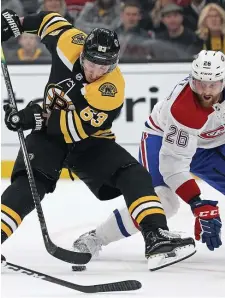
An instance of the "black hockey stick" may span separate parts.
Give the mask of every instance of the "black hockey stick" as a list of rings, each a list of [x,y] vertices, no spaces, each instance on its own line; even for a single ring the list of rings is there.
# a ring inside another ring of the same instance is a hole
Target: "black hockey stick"
[[[127,280],[118,282],[102,284],[94,285],[80,285],[76,284],[60,279],[39,272],[17,265],[10,263],[4,261],[2,264],[4,266],[10,270],[18,272],[26,275],[29,276],[40,279],[69,288],[78,291],[85,293],[111,292],[118,291],[130,291],[139,289],[143,286],[142,285],[139,281],[133,280]]]
[[[89,262],[91,258],[91,254],[87,253],[79,253],[64,249],[55,245],[51,240],[49,236],[46,223],[41,205],[40,197],[39,196],[36,185],[33,173],[28,154],[25,142],[24,134],[22,129],[18,129],[18,135],[25,165],[32,195],[40,224],[44,242],[46,248],[48,252],[54,257],[66,262],[74,264],[85,264]],[[1,49],[1,65],[4,78],[9,97],[10,103],[16,111],[18,111],[16,101],[14,95],[9,73],[2,47]]]

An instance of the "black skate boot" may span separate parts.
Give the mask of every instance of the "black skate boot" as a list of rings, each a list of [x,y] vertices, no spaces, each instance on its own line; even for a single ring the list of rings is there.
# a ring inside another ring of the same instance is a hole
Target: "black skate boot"
[[[194,239],[190,237],[191,238],[181,238],[179,234],[174,234],[166,230],[160,228],[155,231],[143,232],[143,234],[145,241],[145,255],[148,260],[148,268],[151,272],[171,265],[181,261],[190,257],[196,253],[195,244]]]

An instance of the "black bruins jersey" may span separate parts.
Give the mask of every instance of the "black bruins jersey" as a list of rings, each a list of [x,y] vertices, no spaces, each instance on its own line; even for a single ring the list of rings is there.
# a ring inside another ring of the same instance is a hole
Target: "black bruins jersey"
[[[123,105],[125,84],[123,77],[117,66],[111,73],[106,74],[95,82],[89,83],[85,80],[83,70],[80,64],[80,56],[86,36],[85,33],[75,28],[60,15],[56,13],[42,12],[38,14],[25,17],[23,23],[23,27],[25,32],[37,34],[48,49],[52,56],[52,65],[49,80],[45,89],[43,107],[46,112],[51,114],[48,123],[48,133],[63,136],[66,143],[73,143],[92,136],[94,137],[114,139],[115,137],[111,130],[112,123],[119,113]]]

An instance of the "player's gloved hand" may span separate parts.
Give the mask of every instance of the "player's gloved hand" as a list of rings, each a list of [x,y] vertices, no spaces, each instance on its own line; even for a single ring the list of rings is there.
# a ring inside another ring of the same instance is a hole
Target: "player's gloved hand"
[[[11,37],[17,37],[22,34],[23,31],[21,23],[19,18],[17,14],[13,11],[9,9],[6,9],[1,12],[1,41],[6,41]]]
[[[11,105],[9,104],[4,105],[3,108],[5,112],[5,123],[8,129],[12,131],[17,131],[20,127],[24,130],[32,129],[36,130],[40,130],[39,131],[44,129],[45,125],[46,118],[42,115],[43,110],[42,109],[38,104],[33,104],[31,101],[25,108],[17,112],[13,109]]]
[[[204,200],[200,200],[200,198],[196,201],[190,204],[192,211],[196,218],[195,223],[195,238],[196,240],[200,240],[207,245],[208,249],[213,251],[214,249],[219,247],[222,245],[220,232],[221,232],[222,223],[220,218],[219,209],[217,205],[219,201]]]

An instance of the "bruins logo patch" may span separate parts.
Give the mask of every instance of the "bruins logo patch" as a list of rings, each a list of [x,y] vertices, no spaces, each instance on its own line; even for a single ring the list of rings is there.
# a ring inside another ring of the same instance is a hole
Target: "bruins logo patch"
[[[116,86],[114,84],[107,82],[103,84],[99,87],[98,91],[99,90],[100,91],[102,96],[116,97],[115,96],[115,94],[118,93]]]
[[[83,45],[86,38],[86,35],[82,33],[78,33],[80,34],[77,34],[73,36],[72,37],[72,43],[80,45]]]

